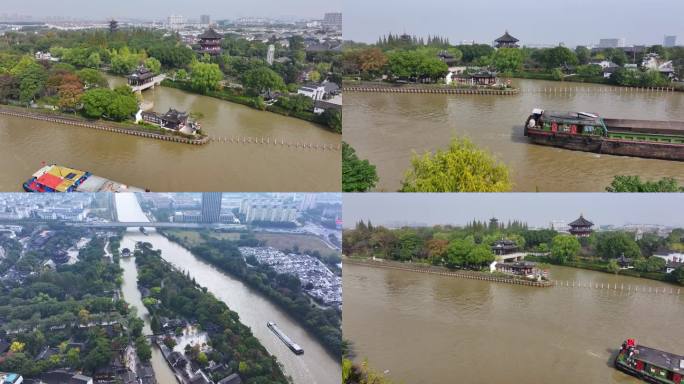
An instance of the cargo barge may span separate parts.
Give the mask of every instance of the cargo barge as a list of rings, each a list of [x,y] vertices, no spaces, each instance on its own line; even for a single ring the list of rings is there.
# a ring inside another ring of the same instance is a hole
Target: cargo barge
[[[662,351],[637,344],[634,339],[628,339],[623,343],[619,352],[614,361],[615,367],[619,370],[650,383],[661,384],[684,384],[684,356]]]
[[[138,188],[129,186],[94,175],[88,172],[53,164],[44,166],[34,173],[30,179],[23,183],[23,189],[27,192],[49,193],[58,192],[144,192],[145,190]]]
[[[596,114],[581,112],[552,112],[537,108],[533,110],[525,122],[524,135],[530,138],[534,143],[573,150],[605,154],[671,160],[684,161],[684,122],[617,119],[604,118]]]
[[[274,322],[268,322],[267,327],[273,331],[281,340],[287,346],[292,350],[295,354],[300,355],[304,353],[304,351],[299,345],[295,343],[286,335],[280,330]]]

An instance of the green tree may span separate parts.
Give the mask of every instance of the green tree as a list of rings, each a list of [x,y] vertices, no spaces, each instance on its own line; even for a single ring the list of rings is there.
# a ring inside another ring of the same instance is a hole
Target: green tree
[[[137,339],[135,343],[136,351],[138,357],[141,361],[146,362],[151,359],[151,349],[150,345],[147,341],[143,335]]]
[[[28,103],[35,99],[44,88],[48,75],[44,67],[35,63],[27,67],[20,71],[17,75],[20,83],[19,86],[20,90],[19,97],[23,103]]]
[[[471,252],[475,246],[475,242],[471,237],[463,239],[455,239],[450,242],[447,251],[447,257],[446,262],[448,267],[461,267],[465,266],[469,264],[469,256]]]
[[[575,50],[575,54],[577,58],[579,64],[584,65],[588,64],[591,60],[591,52],[587,47],[583,46],[577,46]]]
[[[581,247],[580,242],[573,235],[558,235],[553,238],[551,245],[551,258],[560,264],[563,264],[570,260],[574,259]]]
[[[251,69],[244,73],[242,77],[242,85],[253,94],[257,95],[270,90],[274,91],[286,89],[286,87],[282,77],[268,67],[259,67],[257,68]]]
[[[331,128],[334,132],[338,133],[342,133],[342,114],[340,111],[333,109],[327,109],[320,115],[325,122],[327,126]]]
[[[618,274],[620,270],[620,266],[617,261],[616,259],[611,259],[608,264],[606,268],[607,271],[611,273]]]
[[[99,68],[102,62],[99,53],[95,52],[94,52],[90,54],[85,62],[85,66],[89,68]]]
[[[564,65],[576,65],[578,61],[577,57],[573,51],[565,47],[561,46],[559,46],[552,48],[543,50],[541,56],[542,64],[545,68],[549,69],[558,68]]]
[[[422,156],[415,154],[412,160],[412,169],[407,171],[402,182],[401,192],[503,192],[511,190],[511,186],[507,167],[488,153],[478,148],[469,139],[452,139],[448,150],[437,150],[433,155],[427,152]]]
[[[113,93],[114,97],[111,99],[107,109],[107,116],[112,119],[118,121],[122,121],[131,118],[138,110],[138,101],[136,96],[128,86],[120,86],[115,89]]]
[[[103,76],[101,72],[95,69],[89,68],[85,68],[76,72],[76,74],[79,78],[86,88],[107,88],[108,84],[107,79]]]
[[[640,176],[617,175],[613,180],[609,186],[605,188],[607,192],[680,192],[684,191],[684,188],[679,186],[676,180],[670,177],[666,177],[656,181],[642,181]]]
[[[85,92],[82,97],[83,108],[82,111],[85,116],[93,118],[99,118],[105,115],[112,95],[112,91],[108,89],[97,88],[95,89],[91,89]]]
[[[492,65],[496,68],[496,70],[505,74],[510,74],[520,69],[522,65],[523,61],[523,55],[521,50],[516,48],[499,48],[493,55],[491,61]]]
[[[70,348],[67,352],[65,358],[66,362],[69,367],[76,368],[80,367],[80,349],[78,348]]]
[[[485,244],[481,244],[473,247],[469,253],[467,258],[468,264],[472,265],[476,265],[480,266],[485,265],[492,263],[495,259],[495,257],[491,250],[490,246]]]
[[[161,72],[161,62],[157,59],[153,57],[149,57],[151,58],[147,58],[144,62],[144,66],[156,75],[160,74]]]
[[[672,274],[672,278],[681,285],[684,285],[684,267],[680,267],[673,271]]]
[[[343,192],[365,192],[373,188],[379,180],[376,170],[376,167],[367,160],[360,160],[356,154],[355,150],[344,141],[342,144],[342,188]]]
[[[660,272],[664,271],[667,262],[663,259],[658,257],[650,257],[645,259],[641,258],[637,259],[634,263],[634,269],[638,271],[645,272]]]
[[[203,93],[214,90],[219,89],[220,83],[223,79],[223,75],[218,65],[210,63],[206,63],[195,61],[190,65],[191,73],[191,84],[194,89]]]
[[[632,237],[628,233],[617,231],[613,232],[600,232],[596,234],[596,253],[601,257],[605,259],[613,259],[618,258],[623,254],[629,258],[636,258],[641,256],[641,252],[639,247]]]

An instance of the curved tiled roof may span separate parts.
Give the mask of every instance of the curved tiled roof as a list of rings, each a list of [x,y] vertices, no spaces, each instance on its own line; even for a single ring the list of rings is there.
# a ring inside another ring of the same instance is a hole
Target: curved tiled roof
[[[569,226],[574,227],[574,226],[583,227],[589,227],[594,225],[593,223],[587,220],[582,216],[584,215],[580,215],[580,217],[576,220],[570,223],[569,222]]]
[[[516,38],[512,36],[506,31],[502,36],[494,41],[502,43],[501,42],[505,43],[512,42],[516,42],[520,41]]]
[[[205,32],[198,36],[198,38],[203,39],[220,39],[224,36],[220,34],[213,29],[214,28],[210,28],[205,31]]]

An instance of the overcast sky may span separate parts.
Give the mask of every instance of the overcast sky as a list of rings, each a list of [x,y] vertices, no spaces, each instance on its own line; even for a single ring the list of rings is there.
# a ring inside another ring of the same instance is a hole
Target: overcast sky
[[[199,19],[200,14],[210,14],[213,20],[222,19],[233,19],[241,17],[267,17],[274,18],[285,17],[298,19],[303,18],[322,18],[324,13],[329,12],[342,11],[342,0],[260,0],[256,1],[234,0],[82,0],[0,0],[2,4],[0,8],[0,14],[11,14],[32,15],[34,20],[46,17],[54,16],[93,19],[116,18],[139,18],[160,19],[172,14],[184,16],[189,19]]]
[[[684,194],[622,194],[600,193],[521,193],[489,194],[458,194],[436,193],[432,194],[394,193],[345,194],[343,196],[343,217],[345,227],[351,227],[360,220],[370,220],[374,224],[417,223],[430,225],[441,224],[464,224],[474,219],[487,220],[493,216],[505,222],[509,220],[519,220],[527,222],[531,226],[539,226],[548,227],[551,220],[563,220],[569,222],[579,217],[582,212],[588,220],[600,225],[647,224],[657,224],[673,226],[684,226]]]
[[[562,41],[568,46],[582,44],[597,43],[600,38],[625,38],[627,44],[662,44],[664,35],[678,35],[678,44],[684,43],[684,1],[680,0],[520,0],[491,0],[469,1],[437,0],[404,1],[388,0],[342,0],[344,8],[344,38],[357,41],[375,42],[379,36],[389,32],[422,35],[439,35],[448,37],[451,43],[457,43],[463,40],[490,43],[503,34],[506,29],[524,44],[557,44]]]

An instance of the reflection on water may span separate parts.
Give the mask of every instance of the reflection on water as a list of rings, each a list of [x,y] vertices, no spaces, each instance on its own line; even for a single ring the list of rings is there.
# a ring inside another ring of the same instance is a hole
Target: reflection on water
[[[130,228],[120,246],[134,249],[136,241],[150,242],[155,249],[161,249],[163,258],[181,270],[189,273],[198,283],[227,304],[230,309],[238,313],[241,322],[251,328],[253,333],[270,353],[274,355],[283,366],[285,374],[292,377],[295,384],[339,384],[341,375],[340,359],[333,359],[311,335],[286,314],[281,311],[259,294],[253,291],[237,280],[221,272],[212,266],[201,261],[184,248],[170,241],[149,228],[148,235],[141,234],[138,228]],[[148,221],[133,194],[116,194],[118,219],[122,222]],[[294,354],[266,326],[267,321],[274,321],[298,344],[306,351],[301,357]]]
[[[389,370],[389,377],[404,383],[444,383],[457,381],[467,383],[637,383],[641,382],[613,369],[610,364],[612,355],[626,337],[634,337],[642,344],[684,355],[684,345],[676,335],[684,333],[684,296],[664,294],[630,293],[596,289],[563,287],[537,288],[359,266],[346,264],[344,268],[344,307],[343,327],[345,338],[351,340],[359,359],[367,358],[380,371]],[[663,283],[562,267],[551,267],[552,279],[659,287],[673,287]]]
[[[20,191],[22,183],[41,166],[41,162],[61,164],[92,172],[97,175],[128,184],[157,191],[340,191],[340,151],[324,151],[297,150],[266,145],[213,143],[201,146],[187,145],[12,117],[2,115],[0,119],[0,163],[7,165],[0,174],[0,191]],[[318,144],[340,144],[340,136],[308,122],[271,113],[259,111],[240,105],[164,87],[157,87],[143,94],[145,100],[154,102],[154,111],[164,112],[170,108],[200,113],[203,130],[215,137],[242,136],[276,137],[294,142]],[[109,78],[117,83],[125,80],[117,78]]]
[[[532,80],[515,80],[514,84],[523,90],[517,96],[348,93],[345,97],[344,118],[344,139],[357,149],[358,155],[376,164],[380,179],[377,190],[394,191],[400,189],[400,181],[406,169],[410,167],[410,159],[413,151],[422,152],[446,147],[453,136],[468,136],[477,144],[493,152],[510,167],[515,191],[603,191],[616,174],[640,175],[648,179],[675,177],[684,183],[684,163],[659,160],[620,157],[572,151],[530,144],[523,134],[522,125],[533,108],[538,107],[550,110],[595,112],[607,117],[684,121],[684,93],[659,93],[629,92],[619,87],[607,92],[603,85],[551,82]],[[573,88],[572,92],[543,92],[550,88]]]

